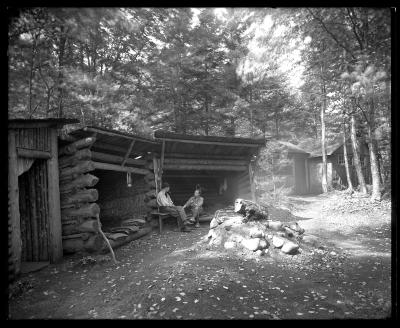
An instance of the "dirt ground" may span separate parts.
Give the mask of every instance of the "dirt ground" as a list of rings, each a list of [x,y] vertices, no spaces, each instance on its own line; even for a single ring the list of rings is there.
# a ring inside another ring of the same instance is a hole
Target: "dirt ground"
[[[326,195],[288,198],[293,214],[300,217],[299,224],[306,229],[306,233],[319,237],[323,246],[319,248],[300,248],[300,254],[275,256],[273,252],[262,257],[252,257],[209,249],[203,241],[209,230],[209,223],[204,223],[190,233],[178,232],[172,223],[166,226],[162,236],[155,230],[151,233],[116,250],[117,265],[113,264],[108,256],[77,257],[67,257],[61,264],[51,265],[40,271],[22,277],[12,288],[13,295],[9,301],[9,319],[45,318],[170,319],[296,319],[387,318],[391,317],[391,228],[390,201],[385,201],[378,205],[370,205],[368,200],[346,197],[344,193],[333,192]]]

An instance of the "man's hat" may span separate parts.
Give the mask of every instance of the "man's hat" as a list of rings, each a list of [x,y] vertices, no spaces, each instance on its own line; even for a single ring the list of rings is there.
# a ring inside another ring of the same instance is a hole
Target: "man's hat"
[[[162,185],[162,189],[169,187],[170,187],[169,183],[165,182],[163,182]]]

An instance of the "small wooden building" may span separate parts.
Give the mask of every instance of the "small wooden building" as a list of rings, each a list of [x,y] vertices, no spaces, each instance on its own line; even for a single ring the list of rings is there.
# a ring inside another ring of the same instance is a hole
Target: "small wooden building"
[[[289,156],[293,158],[293,175],[295,179],[294,192],[297,194],[322,193],[322,152],[320,147],[313,151],[307,151],[287,142],[279,142],[287,147]],[[327,174],[328,186],[333,187],[347,185],[347,180],[344,162],[344,154],[343,150],[344,144],[343,139],[338,141],[328,144],[326,149],[327,159]],[[367,143],[362,143],[359,152],[364,177],[367,184],[371,183],[371,177],[368,147]],[[353,161],[353,152],[350,141],[348,139],[346,146],[350,168],[350,174],[353,186],[359,185]]]
[[[78,122],[77,120],[63,119],[37,119],[29,120],[17,119],[8,121],[8,198],[9,276],[11,280],[21,272],[21,262],[39,262],[43,261],[58,262],[62,257],[62,251],[58,159],[58,143],[57,139],[58,131],[63,125]]]

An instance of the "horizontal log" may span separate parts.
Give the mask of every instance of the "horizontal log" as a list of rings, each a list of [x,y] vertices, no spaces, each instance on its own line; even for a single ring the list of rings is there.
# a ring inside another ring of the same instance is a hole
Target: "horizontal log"
[[[240,156],[222,155],[218,155],[199,153],[188,153],[190,154],[184,153],[165,153],[165,159],[174,158],[181,158],[192,159],[196,158],[201,159],[214,159],[235,160],[243,160],[248,162],[247,158],[250,156]]]
[[[17,155],[20,157],[29,158],[46,159],[50,159],[51,157],[51,156],[50,152],[37,150],[34,150],[16,147],[17,153]]]
[[[87,220],[79,224],[75,224],[63,225],[62,230],[62,234],[63,236],[75,234],[85,232],[90,232],[94,233],[98,232],[99,228],[97,220]]]
[[[104,245],[104,241],[101,235],[99,234],[92,234],[86,241],[81,238],[75,238],[65,239],[62,241],[64,254],[65,253],[69,254],[81,251],[93,252],[100,251]]]
[[[164,166],[164,170],[214,170],[235,171],[240,171],[247,170],[247,166],[233,165],[197,165],[191,164],[193,165],[185,164],[165,164]]]
[[[80,233],[68,235],[63,235],[62,238],[63,240],[72,239],[80,238],[84,240],[86,240],[93,234],[86,232],[84,233]]]
[[[141,237],[151,232],[153,228],[149,227],[143,227],[137,232],[135,232],[129,235],[125,238],[117,240],[118,241],[113,240],[109,240],[111,247],[114,249],[118,247],[128,243]],[[104,245],[102,252],[105,253],[109,252],[107,245]]]
[[[116,133],[111,131],[107,131],[100,129],[92,127],[86,127],[85,126],[84,131],[94,132],[98,133],[102,135],[106,135],[115,137],[116,136],[124,138],[131,140],[143,141],[154,144],[159,144],[159,142],[154,140],[151,140],[147,138],[142,138],[133,136],[129,136],[123,133]]]
[[[61,210],[61,214],[62,220],[66,220],[70,219],[74,217],[95,217],[100,213],[100,209],[99,205],[95,203],[90,203],[92,204],[85,205],[79,208],[77,208],[65,209]]]
[[[86,160],[90,160],[92,156],[90,149],[86,148],[84,148],[71,155],[63,156],[59,157],[59,167],[62,168],[69,166],[74,166],[80,162]]]
[[[98,182],[99,178],[93,175],[89,174],[84,174],[71,181],[64,183],[60,182],[60,192],[63,193],[79,189],[86,187],[91,187],[95,186]]]
[[[80,203],[94,202],[98,200],[98,191],[95,189],[86,189],[71,195],[67,194],[66,196],[61,195],[61,206],[73,204]]]
[[[169,138],[158,138],[161,140],[172,142],[196,144],[202,144],[221,145],[225,146],[244,147],[259,147],[263,146],[260,144],[248,143],[244,143],[224,142],[209,141],[197,140],[175,139]]]
[[[83,148],[88,147],[94,143],[95,143],[96,139],[95,137],[86,137],[88,138],[81,139],[70,144],[60,148],[59,151],[59,156],[64,155],[70,155],[74,153],[79,149]]]
[[[191,159],[167,158],[165,159],[164,160],[164,164],[188,164],[215,165],[247,165],[247,161],[243,160],[228,160],[220,159],[222,160],[216,159]]]
[[[64,178],[70,175],[77,174],[81,174],[86,173],[95,169],[95,165],[94,162],[90,161],[83,161],[73,167],[68,167],[60,170],[60,179],[63,178]]]
[[[62,220],[62,226],[73,225],[79,225],[88,220],[94,219],[91,217],[71,217],[73,218],[68,218],[64,220]]]
[[[120,164],[124,161],[124,157],[120,156],[107,154],[99,152],[92,152],[92,158],[94,161],[110,163],[115,163]],[[125,163],[125,164],[142,166],[145,164],[145,161],[140,159],[136,160],[131,158],[128,158]]]
[[[119,165],[111,164],[107,163],[93,162],[94,164],[95,169],[108,170],[122,172],[131,172],[129,173],[144,175],[148,173],[148,170],[139,168],[129,167],[125,166],[123,167]]]

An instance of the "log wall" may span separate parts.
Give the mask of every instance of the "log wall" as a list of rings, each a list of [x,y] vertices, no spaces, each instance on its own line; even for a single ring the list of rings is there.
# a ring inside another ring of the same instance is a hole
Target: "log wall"
[[[85,138],[60,148],[59,164],[60,184],[59,188],[60,192],[60,199],[62,230],[62,245],[64,253],[87,252],[100,251],[103,246],[103,240],[99,230],[96,217],[100,214],[100,208],[97,202],[99,196],[98,191],[95,187],[100,179],[91,173],[95,169],[91,156],[90,146],[95,142],[95,138]]]
[[[108,154],[95,153],[90,150],[91,145],[95,142],[95,138],[85,138],[74,142],[61,148],[59,157],[62,229],[63,249],[64,253],[103,251],[107,246],[100,233],[99,228],[103,230],[113,248],[122,244],[130,238],[138,237],[148,232],[147,227],[139,228],[138,232],[132,237],[125,225],[127,220],[145,218],[149,210],[145,202],[145,195],[152,187],[145,178],[145,173],[153,174],[148,169],[129,167],[108,163]],[[128,235],[115,241],[115,229],[122,229]],[[127,186],[127,172],[131,172],[132,187]],[[101,227],[97,222],[97,216],[99,216]],[[107,162],[97,162],[103,160]],[[154,180],[154,176],[149,178]]]

